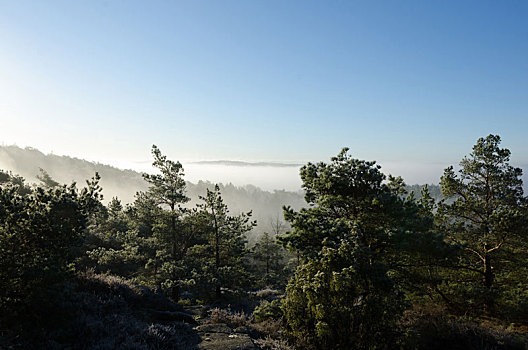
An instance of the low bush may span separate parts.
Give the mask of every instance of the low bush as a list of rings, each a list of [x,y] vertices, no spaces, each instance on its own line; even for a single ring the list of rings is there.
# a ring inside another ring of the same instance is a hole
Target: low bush
[[[405,312],[400,325],[405,332],[404,348],[420,350],[441,350],[446,349],[459,350],[480,350],[484,349],[503,350],[525,350],[528,346],[528,335],[514,332],[502,326],[491,321],[485,321],[452,316],[439,308],[432,308],[416,307]]]
[[[258,298],[263,299],[269,299],[278,296],[280,293],[281,295],[280,291],[273,289],[269,288],[265,288],[260,290],[255,293]]]
[[[292,350],[296,349],[287,342],[287,341],[280,339],[276,339],[269,336],[267,336],[267,337],[263,339],[259,339],[255,340],[255,344],[259,346],[261,349],[266,350]]]
[[[268,301],[263,301],[260,305],[256,307],[253,313],[256,322],[261,322],[268,319],[278,319],[284,316],[281,307],[281,302],[278,298],[270,302]]]
[[[78,275],[73,279],[64,283],[54,296],[56,303],[53,320],[61,323],[51,322],[43,327],[18,329],[14,326],[8,329],[2,329],[0,336],[0,348],[31,349],[137,349],[193,349],[201,340],[189,324],[178,322],[160,322],[152,317],[150,310],[179,311],[181,307],[159,294],[153,292],[147,288],[135,286],[122,279],[110,275],[88,272]]]
[[[204,323],[218,324],[216,323],[223,323],[227,325],[232,328],[244,327],[245,326],[250,326],[252,321],[252,317],[248,316],[243,312],[233,312],[229,309],[213,308],[215,309],[210,310],[210,319]]]

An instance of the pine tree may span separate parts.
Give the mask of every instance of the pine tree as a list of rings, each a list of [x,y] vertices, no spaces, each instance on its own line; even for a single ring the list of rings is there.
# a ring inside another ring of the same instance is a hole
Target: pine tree
[[[53,288],[75,267],[74,263],[90,217],[100,198],[99,176],[97,174],[92,180],[87,182],[87,186],[79,191],[74,184],[45,189],[37,186],[21,193],[20,186],[24,181],[15,181],[0,186],[0,325],[9,320],[13,322],[33,321],[38,318],[46,318],[46,307],[51,307]]]
[[[161,216],[154,228],[154,233],[156,237],[158,248],[156,258],[161,261],[154,263],[160,266],[160,271],[162,275],[159,280],[164,286],[170,289],[173,298],[177,299],[179,295],[180,283],[182,276],[182,260],[189,245],[191,236],[187,229],[181,223],[185,211],[180,205],[190,200],[185,194],[185,188],[186,184],[183,178],[183,168],[181,164],[168,159],[164,154],[163,156],[157,146],[152,145],[152,154],[154,158],[153,166],[158,169],[159,174],[144,174],[144,179],[151,184],[146,194],[162,211],[160,212]]]
[[[509,165],[511,151],[499,147],[501,139],[498,135],[489,135],[484,138],[480,138],[474,146],[471,154],[460,162],[460,169],[457,176],[452,166],[445,169],[441,182],[442,193],[446,199],[439,207],[438,218],[449,240],[461,247],[459,259],[455,267],[457,272],[450,275],[451,287],[455,289],[462,303],[476,311],[484,307],[489,312],[497,312],[497,302],[510,286],[518,282],[525,264],[516,262],[524,247],[524,259],[526,259],[527,235],[526,199],[523,195],[522,180],[522,170]],[[518,269],[517,276],[511,271]]]
[[[289,284],[284,302],[284,313],[294,335],[309,342],[319,348],[389,348],[395,345],[393,328],[404,306],[403,297],[398,287],[402,282],[390,278],[395,275],[406,280],[404,271],[415,264],[417,253],[421,245],[415,242],[428,241],[432,236],[428,233],[433,222],[419,215],[419,208],[414,201],[403,199],[404,185],[402,178],[386,177],[375,163],[354,159],[348,155],[346,148],[329,163],[308,164],[301,168],[301,176],[309,207],[296,212],[290,208],[285,208],[285,217],[291,224],[292,230],[280,238],[284,245],[301,253],[304,260]]]
[[[241,287],[247,278],[244,263],[246,252],[246,233],[250,231],[256,223],[251,220],[251,212],[244,213],[233,216],[229,215],[229,209],[222,199],[219,186],[215,185],[214,190],[207,189],[206,196],[199,198],[204,202],[198,205],[199,210],[197,214],[202,224],[201,229],[204,240],[202,244],[194,247],[194,255],[200,256],[197,279],[206,279],[205,284],[212,287],[216,299],[222,298],[221,288],[237,289]]]
[[[276,242],[275,238],[270,236],[266,231],[251,250],[251,256],[254,262],[255,275],[257,276],[257,284],[261,287],[277,287],[282,284],[286,273],[285,269],[286,267],[284,254],[285,252],[283,248]]]

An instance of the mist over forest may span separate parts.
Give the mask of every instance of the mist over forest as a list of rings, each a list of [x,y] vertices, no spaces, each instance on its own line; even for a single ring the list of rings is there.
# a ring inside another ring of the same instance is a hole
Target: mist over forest
[[[0,350],[513,350],[528,350],[528,29],[528,1],[128,1],[0,0]]]
[[[62,184],[69,184],[75,181],[80,187],[97,172],[101,177],[100,183],[103,190],[104,198],[103,202],[107,203],[115,196],[125,204],[134,202],[136,193],[146,191],[150,185],[143,179],[142,173],[134,170],[117,168],[113,166],[72,157],[44,153],[35,148],[28,147],[24,148],[13,146],[0,146],[0,170],[8,171],[21,176],[28,182],[37,184],[40,182],[37,177],[43,168],[54,180]],[[238,214],[252,210],[253,219],[257,221],[257,226],[247,235],[250,244],[265,231],[270,232],[272,222],[282,219],[283,215],[282,206],[291,206],[295,211],[307,205],[302,190],[295,191],[277,190],[264,190],[252,184],[238,186],[231,183],[219,183],[224,200],[233,214]],[[301,164],[294,164],[263,162],[254,163],[235,161],[220,160],[195,162],[190,166],[204,166],[225,167],[224,171],[234,173],[232,167],[264,167],[268,172],[270,167],[279,172],[286,167],[290,172],[293,166],[296,171]],[[186,193],[191,200],[183,205],[191,209],[200,201],[199,197],[205,195],[207,189],[212,189],[215,184],[209,181],[199,180],[195,182],[186,181]],[[415,184],[406,186],[408,193],[414,192],[416,200],[420,198],[420,192],[423,185]],[[432,197],[436,199],[442,198],[439,186],[432,184],[428,186]]]
[[[389,349],[430,350],[433,344],[461,344],[463,349],[522,350],[528,345],[526,290],[523,284],[527,277],[525,236],[528,198],[523,195],[522,170],[509,165],[510,150],[499,148],[500,136],[491,134],[478,140],[469,158],[463,158],[457,175],[453,166],[446,168],[439,185],[406,185],[402,178],[383,173],[376,162],[351,158],[346,147],[329,162],[309,163],[299,168],[303,191],[265,190],[253,185],[216,184],[206,181],[186,182],[182,164],[166,157],[157,146],[152,145],[153,173],[142,173],[66,156],[46,155],[34,148],[0,147],[0,282],[1,323],[7,330],[0,340],[11,348],[32,349],[38,343],[54,349],[72,348],[102,349],[101,344],[117,344],[102,348],[263,350]],[[235,163],[239,166],[256,167],[260,165]],[[480,244],[483,236],[491,243]]]

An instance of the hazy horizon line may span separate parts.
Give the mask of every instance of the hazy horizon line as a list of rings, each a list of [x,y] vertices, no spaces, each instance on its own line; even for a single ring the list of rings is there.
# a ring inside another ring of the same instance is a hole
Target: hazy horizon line
[[[382,167],[387,174],[394,174],[402,176],[407,184],[438,184],[438,179],[441,175],[443,169],[450,164],[446,162],[430,161],[426,162],[393,160],[379,160],[375,163],[382,165]],[[147,173],[153,170],[151,160],[138,161],[122,159],[107,159],[78,156],[43,151],[38,148],[31,146],[22,146],[15,144],[8,145],[2,141],[0,148],[8,148],[12,147],[24,150],[35,151],[47,156],[65,157],[95,163],[106,166],[125,171],[131,171],[139,173]],[[312,161],[308,161],[304,163],[297,162],[271,161],[248,161],[223,159],[221,160],[184,160],[180,161],[184,166],[186,170],[190,170],[194,167],[200,166],[225,167],[253,169],[262,168],[275,168],[284,170],[298,168]],[[194,179],[187,179],[191,182],[196,182],[201,180],[226,183],[230,182],[237,185],[252,185],[269,190],[268,186],[260,184],[259,181],[252,181],[246,178],[243,182],[229,179],[215,180],[205,177],[189,176]],[[424,173],[420,179],[415,176],[409,176],[409,174],[402,173],[402,167],[408,170],[413,169],[410,173]],[[514,163],[513,166],[519,167],[524,170],[528,169],[528,164]],[[527,172],[523,172],[524,187],[526,188],[528,184]],[[432,166],[438,169],[431,169],[424,171],[424,166],[428,168]],[[299,183],[295,188],[296,192],[301,187]],[[455,168],[459,168],[457,163],[452,163]]]

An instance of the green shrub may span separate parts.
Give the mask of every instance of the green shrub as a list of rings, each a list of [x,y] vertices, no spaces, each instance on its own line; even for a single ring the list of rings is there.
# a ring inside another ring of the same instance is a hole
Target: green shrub
[[[48,322],[49,312],[55,308],[56,288],[67,276],[72,269],[75,258],[75,248],[79,245],[90,215],[98,202],[98,174],[93,181],[88,183],[89,187],[79,191],[74,185],[45,189],[39,187],[20,193],[20,187],[8,184],[0,185],[0,324],[12,324]]]
[[[261,322],[268,319],[278,319],[282,317],[283,313],[281,307],[281,302],[278,298],[270,302],[268,301],[263,301],[260,305],[256,307],[253,313],[256,322]]]
[[[387,276],[384,267],[364,260],[360,253],[348,243],[343,243],[339,249],[323,249],[320,261],[310,261],[299,268],[295,276],[288,285],[282,308],[293,336],[319,349],[389,349],[396,346],[397,338],[396,324],[404,307],[403,299]]]

